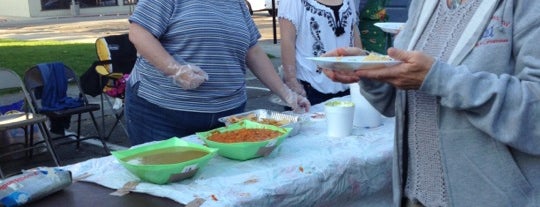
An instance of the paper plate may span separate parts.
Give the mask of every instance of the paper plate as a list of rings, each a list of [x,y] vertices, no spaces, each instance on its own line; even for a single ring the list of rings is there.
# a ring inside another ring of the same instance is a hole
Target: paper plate
[[[345,56],[341,57],[308,57],[307,59],[314,61],[319,67],[327,69],[338,70],[353,70],[374,68],[390,66],[400,63],[401,62],[392,59],[388,60],[375,61],[369,60],[363,60],[368,56]]]
[[[403,28],[404,24],[405,23],[395,22],[378,22],[380,23],[375,23],[374,25],[382,29],[383,31],[391,34],[395,34],[399,32]]]

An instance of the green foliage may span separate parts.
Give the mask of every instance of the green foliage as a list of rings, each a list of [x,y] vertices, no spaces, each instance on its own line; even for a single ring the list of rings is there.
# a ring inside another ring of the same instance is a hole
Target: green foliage
[[[58,61],[62,62],[71,68],[80,76],[97,58],[94,44],[90,43],[77,43],[61,41],[31,41],[8,39],[0,39],[0,67],[15,70],[21,77],[27,69],[39,63],[53,62]]]

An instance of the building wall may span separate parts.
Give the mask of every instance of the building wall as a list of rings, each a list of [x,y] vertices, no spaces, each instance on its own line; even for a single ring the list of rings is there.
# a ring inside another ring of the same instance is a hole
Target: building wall
[[[78,6],[69,8],[71,9],[43,10],[42,11],[40,0],[0,0],[0,16],[28,17],[51,17],[74,16],[86,16],[99,15],[122,14],[127,14],[132,13],[135,5],[123,5],[123,0],[118,0],[118,6],[107,6],[86,8],[82,8],[76,9]]]
[[[15,16],[28,17],[30,16],[29,1],[32,1],[30,0],[0,0],[0,16]]]
[[[86,8],[81,8],[77,10],[72,8],[72,9],[49,10],[43,11],[41,8],[40,0],[0,0],[0,16],[36,17],[48,17],[69,16],[78,15],[85,16],[94,15],[125,14],[130,13],[134,10],[134,5],[123,5],[123,0],[118,0],[118,6],[110,6]],[[407,18],[407,11],[410,0],[389,0],[387,7],[387,11],[389,15],[389,21],[404,22]],[[361,0],[355,0],[357,5]]]

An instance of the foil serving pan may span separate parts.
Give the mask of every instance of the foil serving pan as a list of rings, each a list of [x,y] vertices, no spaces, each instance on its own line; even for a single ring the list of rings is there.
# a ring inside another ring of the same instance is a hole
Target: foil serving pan
[[[257,109],[250,111],[241,113],[219,118],[218,120],[226,125],[232,124],[245,119],[265,124],[269,124],[281,127],[291,127],[292,129],[288,137],[297,135],[299,133],[301,126],[303,122],[303,118],[298,115],[284,113],[263,109]]]

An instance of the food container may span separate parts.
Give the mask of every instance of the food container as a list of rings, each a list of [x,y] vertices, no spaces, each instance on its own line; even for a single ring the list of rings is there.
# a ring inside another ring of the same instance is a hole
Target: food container
[[[282,143],[284,139],[290,132],[293,128],[285,128],[272,125],[264,124],[247,120],[242,120],[242,121],[209,131],[195,133],[200,138],[210,147],[219,149],[218,154],[224,157],[237,160],[247,160],[260,157],[267,156],[277,147]],[[261,141],[247,142],[226,143],[213,141],[208,139],[214,132],[224,132],[245,129],[268,129],[281,132],[283,134],[274,138]]]
[[[219,118],[218,120],[223,123],[227,126],[245,119],[256,122],[264,124],[268,124],[280,127],[292,128],[288,136],[290,137],[298,134],[305,120],[304,118],[298,115],[282,113],[274,111],[262,109],[255,110],[228,116]]]
[[[22,173],[4,179],[0,179],[0,206],[4,206],[8,207],[13,206],[24,206],[28,204],[66,188],[72,184],[72,179],[71,172],[57,167],[39,167],[27,170],[22,170]]]
[[[187,142],[176,137],[169,139],[126,150],[116,151],[110,152],[126,169],[141,179],[141,180],[157,184],[165,184],[182,180],[191,177],[204,167],[210,159],[216,155],[217,149],[208,147],[198,144]]]
[[[324,104],[327,126],[327,135],[330,137],[345,137],[351,135],[353,126],[354,113],[355,107],[354,103],[351,101],[329,101]]]

